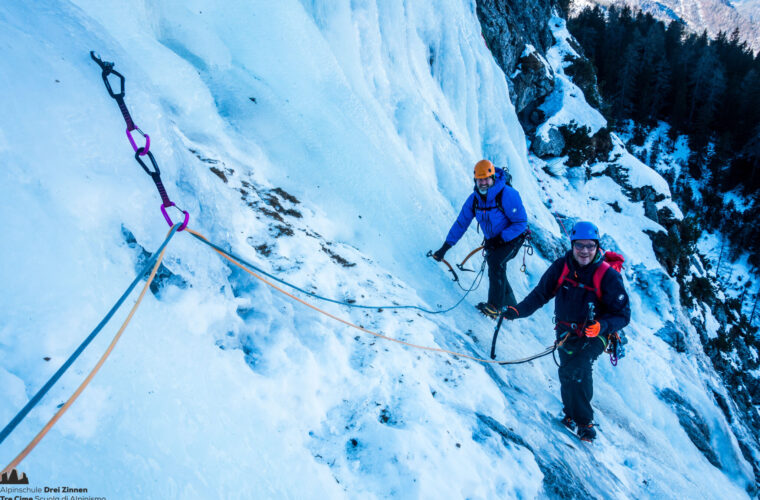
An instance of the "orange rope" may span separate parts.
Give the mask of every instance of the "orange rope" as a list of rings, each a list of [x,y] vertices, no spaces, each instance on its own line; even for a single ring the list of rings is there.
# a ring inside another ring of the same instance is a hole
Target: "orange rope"
[[[351,327],[379,338],[394,342],[413,348],[442,353],[464,358],[483,363],[494,364],[510,364],[524,360],[505,361],[484,359],[461,353],[439,348],[418,345],[392,338],[365,328],[338,317],[311,304],[293,295],[255,273],[234,259],[214,248],[213,250],[239,268],[280,292],[308,307],[339,322]],[[185,231],[195,235],[208,242],[209,240],[199,233],[187,227]],[[553,347],[547,349],[547,354]]]
[[[162,261],[165,250],[165,247],[161,252],[142,291],[127,317],[110,344],[108,348],[88,376],[64,405],[58,411],[28,445],[14,460],[3,469],[2,474],[8,473],[17,467],[24,458],[30,453],[74,402],[84,390],[107,359],[129,323],[140,304],[145,294],[153,280],[158,269]]]

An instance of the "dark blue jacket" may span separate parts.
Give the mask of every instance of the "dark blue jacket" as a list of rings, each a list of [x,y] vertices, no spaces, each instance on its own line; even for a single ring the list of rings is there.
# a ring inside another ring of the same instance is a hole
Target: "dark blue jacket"
[[[521,235],[527,228],[527,215],[519,194],[515,189],[507,185],[503,169],[495,168],[495,183],[487,192],[485,198],[478,192],[476,187],[463,205],[459,215],[446,237],[446,242],[453,247],[466,232],[474,216],[482,229],[485,239],[491,239],[499,234],[506,243]],[[501,201],[504,212],[498,209],[495,199],[499,191],[503,191]],[[475,197],[479,197],[476,211],[473,207]]]
[[[593,288],[593,274],[603,259],[599,250],[594,261],[585,267],[580,267],[573,257],[571,250],[563,257],[556,260],[543,275],[535,288],[516,307],[520,318],[528,317],[554,297],[558,335],[569,328],[561,326],[560,322],[583,324],[588,315],[588,304],[593,302],[595,309],[595,319],[600,322],[602,334],[619,331],[629,323],[631,313],[628,295],[624,287],[621,274],[611,268],[606,271],[602,279],[600,288],[602,292],[601,300],[598,299],[594,291],[574,286],[566,281],[559,289],[556,288],[565,263],[567,263],[569,271],[568,278]]]

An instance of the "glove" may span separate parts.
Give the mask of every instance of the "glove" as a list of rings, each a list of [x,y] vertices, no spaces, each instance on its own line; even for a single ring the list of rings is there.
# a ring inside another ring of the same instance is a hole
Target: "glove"
[[[446,253],[451,247],[451,245],[446,242],[444,242],[440,249],[433,253],[432,257],[437,261],[442,261]]]
[[[505,242],[500,234],[492,238],[486,240],[484,245],[486,249],[494,249],[502,246],[506,243]]]
[[[509,321],[517,319],[519,316],[519,312],[515,307],[511,306],[510,306],[503,312],[503,317]]]
[[[586,337],[592,337],[590,338],[596,337],[600,334],[601,328],[601,324],[597,321],[593,321],[587,325],[585,329],[585,333]]]

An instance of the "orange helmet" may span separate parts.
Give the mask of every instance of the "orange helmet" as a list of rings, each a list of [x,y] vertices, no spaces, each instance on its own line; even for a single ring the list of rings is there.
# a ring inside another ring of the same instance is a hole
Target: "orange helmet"
[[[495,168],[492,162],[488,160],[483,159],[476,163],[474,169],[474,179],[485,179],[494,175],[495,175]]]

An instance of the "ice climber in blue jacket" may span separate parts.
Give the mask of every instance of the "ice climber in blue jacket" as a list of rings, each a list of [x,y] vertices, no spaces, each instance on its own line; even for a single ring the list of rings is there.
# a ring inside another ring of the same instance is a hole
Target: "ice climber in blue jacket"
[[[485,257],[488,266],[489,288],[487,303],[481,302],[476,307],[485,315],[495,320],[502,309],[516,304],[515,297],[507,277],[506,268],[507,262],[516,256],[526,236],[527,226],[527,215],[519,194],[508,182],[508,175],[502,168],[495,168],[492,162],[484,159],[476,163],[474,170],[475,187],[473,192],[464,203],[458,217],[452,226],[441,248],[432,255],[435,260],[441,261],[447,251],[457,243],[465,233],[474,217],[484,234]]]

